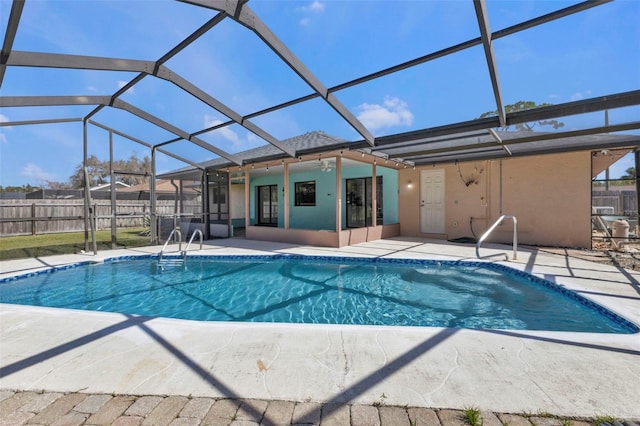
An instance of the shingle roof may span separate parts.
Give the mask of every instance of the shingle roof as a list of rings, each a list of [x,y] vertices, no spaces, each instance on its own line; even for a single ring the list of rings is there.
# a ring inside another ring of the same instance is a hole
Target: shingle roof
[[[397,143],[372,149],[379,153],[421,164],[432,162],[439,163],[503,158],[511,156],[532,155],[566,151],[571,147],[575,150],[584,150],[600,148],[617,148],[640,145],[640,136],[624,134],[604,134],[557,137],[563,135],[546,132],[516,131],[495,132],[505,145],[502,145],[486,131],[476,131],[441,137],[427,137],[404,143]],[[362,144],[347,141],[327,134],[321,131],[313,131],[282,141],[300,154],[305,153],[327,151],[342,148],[360,148]],[[234,154],[245,163],[268,161],[288,156],[273,145],[265,145]],[[200,172],[193,166],[158,175],[162,178],[192,178]],[[203,168],[212,169],[224,169],[236,165],[223,158],[200,163]]]
[[[313,131],[281,141],[281,143],[291,148],[297,153],[301,154],[307,152],[319,150],[329,150],[347,146],[352,143],[344,139],[329,135],[321,131]],[[283,158],[289,156],[272,145],[268,144],[233,154],[239,159],[246,163],[265,161],[277,158]],[[236,165],[224,158],[217,158],[215,159],[199,163],[203,168],[212,169],[222,169]],[[159,175],[158,178],[184,177],[184,175],[197,171],[197,169],[193,167],[188,167]]]

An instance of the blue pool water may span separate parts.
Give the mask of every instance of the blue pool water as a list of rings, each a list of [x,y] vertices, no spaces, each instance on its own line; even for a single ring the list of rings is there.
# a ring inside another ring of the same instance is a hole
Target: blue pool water
[[[615,314],[576,294],[549,282],[500,265],[476,262],[457,262],[387,259],[362,259],[292,256],[284,255],[252,257],[189,257],[184,267],[158,268],[158,259],[152,256],[119,258],[106,261],[102,264],[82,264],[17,278],[0,280],[0,302],[209,321],[277,322],[294,323],[429,326],[464,328],[517,329],[614,333],[637,333],[638,327]]]

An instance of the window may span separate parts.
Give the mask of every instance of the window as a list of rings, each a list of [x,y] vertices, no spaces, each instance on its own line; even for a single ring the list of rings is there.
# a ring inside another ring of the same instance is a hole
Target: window
[[[295,182],[295,206],[316,206],[316,198],[315,181],[309,181],[305,182]]]

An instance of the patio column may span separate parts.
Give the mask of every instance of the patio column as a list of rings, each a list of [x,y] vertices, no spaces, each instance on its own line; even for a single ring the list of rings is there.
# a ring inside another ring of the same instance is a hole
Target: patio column
[[[341,183],[342,177],[341,178],[342,165],[342,156],[336,156],[336,175],[335,173],[336,183],[335,191],[336,197],[336,220],[335,218],[336,226],[336,231],[338,238],[338,243],[340,240],[340,235],[342,227],[342,198]]]
[[[377,167],[375,159],[372,165],[372,183],[371,187],[372,195],[372,210],[371,214],[372,218],[372,225],[373,227],[377,226],[377,181],[376,177]]]
[[[246,165],[244,168],[245,185],[244,194],[245,200],[244,198],[245,210],[245,236],[246,232],[250,226],[250,166]]]
[[[289,230],[289,213],[290,209],[289,202],[289,163],[285,162],[283,165],[284,169],[283,193],[284,200],[284,228]]]

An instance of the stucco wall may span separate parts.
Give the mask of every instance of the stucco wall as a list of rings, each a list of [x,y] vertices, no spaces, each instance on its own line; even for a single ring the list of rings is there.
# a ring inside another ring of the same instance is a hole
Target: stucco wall
[[[230,189],[231,193],[229,198],[231,205],[231,219],[244,219],[245,215],[244,191],[245,187],[243,182],[242,184],[232,184]]]
[[[517,216],[519,242],[525,244],[589,248],[591,243],[590,188],[591,164],[589,151],[575,153],[557,154],[470,163],[450,164],[435,167],[445,169],[445,234],[428,236],[449,239],[461,237],[478,237],[503,213]],[[431,167],[399,171],[399,192],[401,236],[426,236],[420,233],[420,171]],[[506,221],[504,225],[496,229],[489,241],[511,242],[513,233],[511,221]],[[464,185],[475,177],[477,182]],[[410,179],[412,183],[411,189],[407,184]]]

